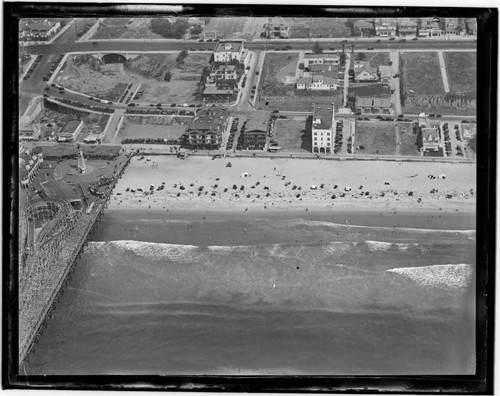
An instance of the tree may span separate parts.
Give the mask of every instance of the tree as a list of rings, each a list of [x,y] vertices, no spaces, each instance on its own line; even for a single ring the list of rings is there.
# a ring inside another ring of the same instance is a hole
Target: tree
[[[194,25],[191,29],[191,35],[199,35],[202,31],[203,29],[201,25]]]
[[[177,62],[182,62],[188,55],[188,51],[185,49],[183,49],[178,55],[176,59]]]
[[[357,56],[356,59],[362,61],[366,59],[366,55],[364,53],[360,52]]]
[[[323,48],[319,45],[319,42],[316,42],[312,49],[312,51],[316,54],[321,54],[323,52]]]
[[[167,71],[165,75],[164,80],[168,82],[171,80],[172,75],[170,71]]]
[[[346,59],[346,55],[345,53],[341,53],[339,57],[340,65],[341,66],[345,66]]]

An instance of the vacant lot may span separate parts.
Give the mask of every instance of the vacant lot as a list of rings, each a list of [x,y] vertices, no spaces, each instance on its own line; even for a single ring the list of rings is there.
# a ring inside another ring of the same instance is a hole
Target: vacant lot
[[[445,93],[438,59],[437,52],[430,52],[426,53],[402,53],[400,58],[401,62],[400,68],[401,84],[401,99],[403,107],[403,111],[407,113],[416,113],[423,112],[447,114],[474,114],[476,110],[476,99],[474,94]],[[465,73],[460,73],[462,78]]]
[[[267,53],[263,64],[261,80],[261,85],[259,91],[262,96],[287,96],[295,90],[294,84],[295,82],[294,78],[298,60],[298,53]]]
[[[114,142],[115,143],[120,143],[123,139],[132,138],[145,138],[178,139],[183,134],[187,127],[187,119],[182,119],[171,117],[131,116],[133,117],[125,117],[123,124]]]
[[[349,18],[312,18],[312,36],[318,38],[338,38],[351,37],[351,28],[347,24]]]
[[[243,38],[243,32],[244,28],[247,18],[243,17],[213,17],[205,27],[202,34],[205,32],[217,32],[218,36],[217,37],[221,39],[234,39]]]
[[[390,62],[390,52],[367,52],[355,52],[354,56],[351,56],[351,69],[353,66],[355,60],[369,61],[371,66],[376,68],[381,65],[385,66],[389,66]]]
[[[110,100],[117,100],[120,96],[127,84],[134,82],[134,78],[124,73],[122,64],[112,64],[102,65],[98,59],[92,56],[85,55],[83,56],[73,56],[68,58],[63,68],[56,77],[55,82],[64,85],[65,87],[75,91]]]
[[[405,93],[410,93],[416,95],[439,95],[444,93],[444,88],[438,56],[437,52],[414,52],[410,53],[401,53],[400,58],[400,63],[402,83],[403,89]]]
[[[293,38],[308,38],[309,36],[310,29],[311,25],[311,19],[299,18],[295,19],[295,18],[291,20],[290,27],[290,37]]]
[[[475,52],[443,52],[450,89],[450,92],[455,93],[476,94],[476,89],[477,71],[476,64],[477,56]]]
[[[259,109],[288,111],[309,112],[313,112],[314,107],[315,102],[325,102],[334,103],[338,107],[342,107],[343,99],[342,89],[335,91],[328,92],[312,91],[300,91],[292,92],[290,96],[273,98],[261,96],[259,101],[257,102],[257,106]]]
[[[276,140],[283,151],[288,152],[305,152],[303,151],[311,152],[311,122],[306,117],[298,119],[278,119],[275,124],[275,132],[272,139]]]
[[[102,65],[97,58],[87,55],[68,59],[65,67],[56,78],[56,82],[61,84],[70,89],[108,100],[117,101],[128,84],[140,83],[143,93],[141,101],[155,103],[192,103],[200,100],[199,88],[198,84],[204,67],[208,65],[211,54],[190,54],[181,62],[176,62],[177,54],[148,54],[138,56],[126,62],[126,64],[112,64]],[[166,73],[170,73],[170,81],[165,81]]]
[[[364,150],[356,150],[356,153],[361,154],[368,154],[391,155],[396,154],[396,133],[394,129],[394,124],[390,122],[361,122],[356,125],[355,134],[355,146],[364,146]]]
[[[461,125],[462,133],[464,144],[468,151],[466,156],[470,158],[475,158],[477,150],[477,128],[476,124],[468,124],[462,123]]]
[[[417,134],[413,134],[413,125],[410,123],[397,123],[396,128],[395,126],[399,144],[397,147],[397,154],[405,156],[418,156],[420,155],[417,144]]]

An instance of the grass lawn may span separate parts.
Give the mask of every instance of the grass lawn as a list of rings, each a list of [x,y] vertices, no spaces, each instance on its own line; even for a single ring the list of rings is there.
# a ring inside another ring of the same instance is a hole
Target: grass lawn
[[[262,96],[285,96],[295,90],[295,87],[290,78],[295,75],[295,69],[298,59],[298,53],[267,53],[263,65],[259,91]],[[289,84],[285,84],[285,82],[289,82]]]
[[[356,150],[356,153],[361,154],[395,155],[396,151],[396,135],[393,123],[389,122],[363,122],[357,123],[355,130],[355,146],[364,146],[365,150]]]
[[[402,82],[402,86],[405,94],[409,94],[411,89],[413,95],[438,95],[444,93],[444,88],[439,61],[437,52],[413,52],[409,53],[400,53],[400,65]]]
[[[407,156],[419,156],[420,154],[418,150],[417,141],[417,136],[419,135],[413,133],[413,125],[409,123],[398,123],[396,127],[400,142],[398,155]]]
[[[477,56],[475,52],[443,52],[450,89],[450,92],[455,93],[471,93],[476,94],[476,87],[477,73],[476,62]]]
[[[380,65],[389,66],[390,60],[390,52],[373,52],[367,51],[369,52],[355,52],[354,56],[351,57],[351,67],[353,67],[355,60],[360,60],[369,61],[371,66],[376,68]]]
[[[275,131],[273,139],[276,140],[283,151],[304,152],[304,151],[311,152],[311,145],[310,120],[304,118],[295,120],[289,119],[277,119],[275,126]]]

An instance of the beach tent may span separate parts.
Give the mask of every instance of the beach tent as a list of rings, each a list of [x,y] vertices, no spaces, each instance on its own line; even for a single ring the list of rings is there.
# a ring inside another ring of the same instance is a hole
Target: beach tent
[[[317,189],[317,186],[316,185],[312,185],[311,184],[310,189],[315,190]]]
[[[241,177],[248,177],[251,175],[247,172],[245,172],[241,174]]]
[[[351,191],[351,187],[347,186],[343,189],[346,191]]]

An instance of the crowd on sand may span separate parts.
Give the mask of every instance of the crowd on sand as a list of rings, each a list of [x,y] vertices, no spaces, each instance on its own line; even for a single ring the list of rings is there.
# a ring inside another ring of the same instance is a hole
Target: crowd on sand
[[[337,163],[297,159],[285,160],[240,158],[231,160],[223,159],[212,161],[208,158],[199,157],[181,161],[174,158],[156,157],[155,161],[139,159],[133,161],[118,184],[112,200],[112,207],[124,207],[156,209],[230,210],[273,209],[299,208],[304,211],[333,208],[346,208],[367,209],[384,207],[397,208],[443,210],[474,210],[476,197],[474,164],[446,164],[375,162],[361,162]]]

